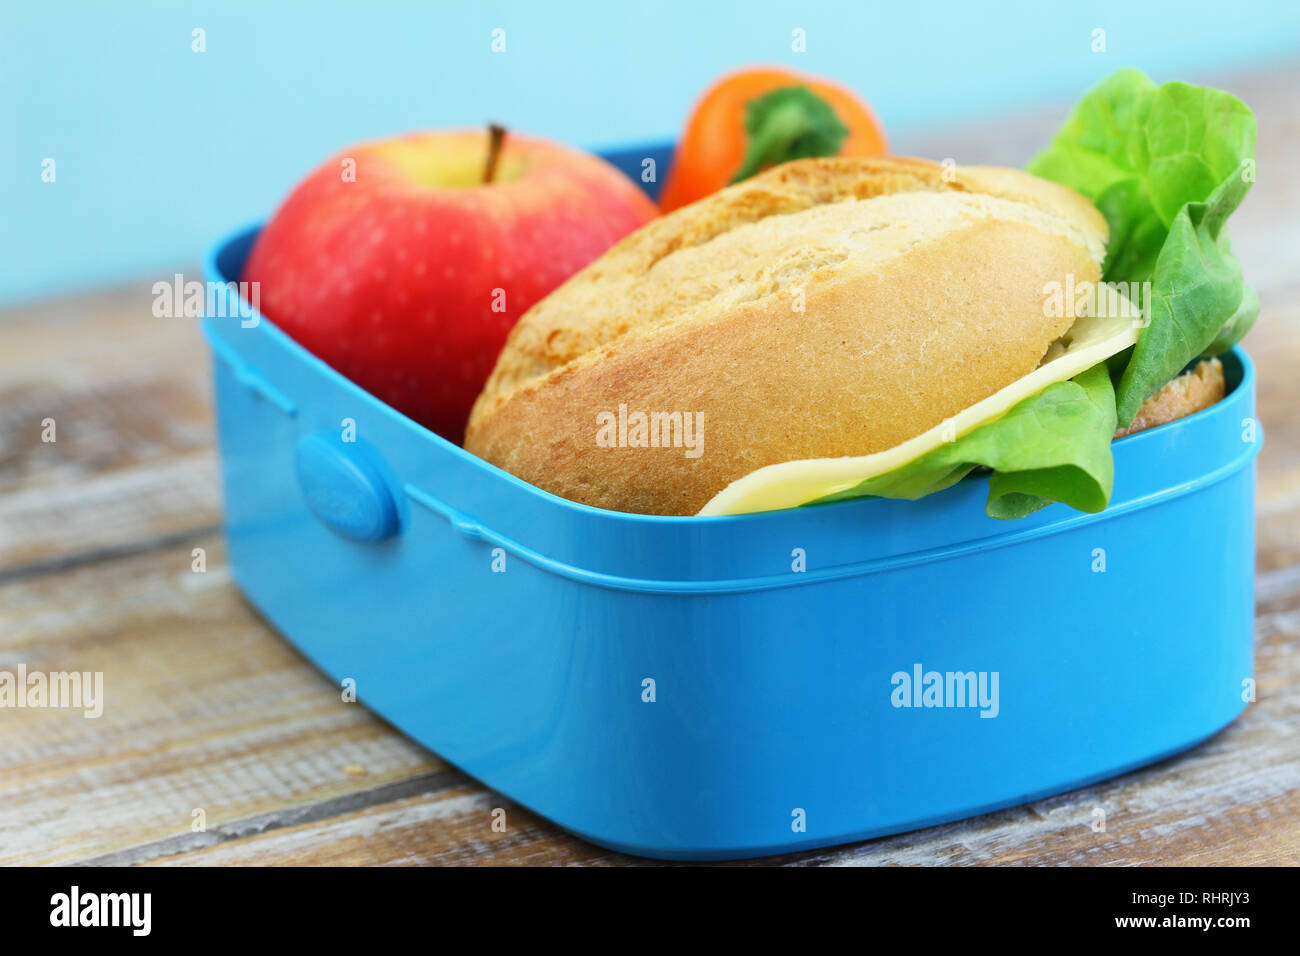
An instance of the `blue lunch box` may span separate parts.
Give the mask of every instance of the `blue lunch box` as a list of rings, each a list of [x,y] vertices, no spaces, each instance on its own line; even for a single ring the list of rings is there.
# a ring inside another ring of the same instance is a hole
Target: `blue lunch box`
[[[966,817],[1079,787],[1186,750],[1232,722],[1252,696],[1254,461],[1263,437],[1254,417],[1254,366],[1240,349],[1223,357],[1230,394],[1197,415],[1114,442],[1115,488],[1110,507],[1093,516],[1055,505],[1015,522],[984,515],[985,481],[978,476],[917,502],[865,499],[742,516],[709,518],[631,515],[575,504],[524,483],[412,422],[306,352],[268,321],[208,316],[203,329],[211,346],[230,566],[237,585],[272,625],[335,681],[354,680],[358,699],[399,729],[487,785],[586,840],[629,853],[669,859],[737,859],[860,840]],[[205,263],[209,281],[237,282],[256,228],[220,242]],[[645,156],[666,168],[669,148],[607,155],[637,180]]]

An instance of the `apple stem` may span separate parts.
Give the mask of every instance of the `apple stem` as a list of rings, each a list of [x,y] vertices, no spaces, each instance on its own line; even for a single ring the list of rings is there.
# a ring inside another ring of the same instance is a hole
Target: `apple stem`
[[[493,183],[499,158],[506,134],[506,127],[492,122],[489,126],[489,150],[482,183],[487,184]]]

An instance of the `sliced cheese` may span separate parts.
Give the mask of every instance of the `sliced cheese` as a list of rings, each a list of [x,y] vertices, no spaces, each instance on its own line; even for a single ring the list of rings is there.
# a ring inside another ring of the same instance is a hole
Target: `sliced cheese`
[[[1034,371],[929,430],[892,448],[864,456],[797,460],[765,466],[729,484],[702,508],[699,515],[730,515],[795,507],[851,488],[869,478],[889,472],[1005,414],[1013,406],[1053,384],[1067,380],[1135,344],[1140,325],[1126,309],[1105,309],[1111,316],[1090,316],[1079,318]]]

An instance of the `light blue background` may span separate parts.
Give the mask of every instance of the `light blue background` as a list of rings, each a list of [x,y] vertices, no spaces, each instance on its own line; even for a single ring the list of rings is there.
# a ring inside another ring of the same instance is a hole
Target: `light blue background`
[[[503,121],[511,127],[592,147],[671,138],[702,87],[725,68],[760,62],[786,63],[852,84],[874,104],[897,144],[919,129],[1027,105],[1070,102],[1096,79],[1121,66],[1139,66],[1157,79],[1200,78],[1215,71],[1292,56],[1300,47],[1300,3],[1104,2],[1071,4],[950,1],[801,3],[668,0],[658,2],[334,3],[264,2],[4,3],[0,29],[0,301],[17,301],[129,277],[164,276],[193,262],[211,240],[233,227],[266,215],[303,172],[350,142],[416,128]],[[489,37],[496,26],[506,30],[507,52],[493,55]],[[57,182],[41,183],[41,161],[48,156],[57,162]],[[1106,29],[1107,54],[1091,53],[1091,30]],[[807,53],[791,53],[791,30],[806,30]],[[206,29],[206,53],[191,52],[191,29]]]

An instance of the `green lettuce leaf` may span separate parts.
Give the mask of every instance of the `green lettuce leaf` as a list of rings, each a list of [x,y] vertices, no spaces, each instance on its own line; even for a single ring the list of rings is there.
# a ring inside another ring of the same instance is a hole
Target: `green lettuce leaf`
[[[1147,397],[1178,375],[1189,362],[1203,354],[1246,306],[1246,289],[1237,260],[1229,250],[1226,233],[1216,234],[1213,228],[1217,213],[1230,203],[1235,208],[1238,179],[1228,179],[1207,203],[1189,203],[1178,213],[1157,259],[1151,280],[1148,326],[1144,329],[1121,376],[1117,390],[1118,417],[1123,424],[1130,424]]]
[[[1057,500],[1085,512],[1104,510],[1112,490],[1113,466],[1110,443],[1116,427],[1114,391],[1104,362],[1066,382],[1057,383],[1011,407],[1001,418],[985,424],[893,471],[866,480],[854,487],[822,499],[817,503],[867,496],[915,499],[949,487],[980,466],[992,469],[986,511],[996,518],[1019,518]]]
[[[1242,300],[1233,316],[1225,323],[1212,343],[1199,357],[1211,357],[1220,355],[1232,348],[1250,330],[1258,316],[1260,309],[1260,302],[1257,294],[1253,288],[1248,285],[1244,287]]]
[[[1258,311],[1256,298],[1243,283],[1239,265],[1230,250],[1224,224],[1250,188],[1256,131],[1255,117],[1239,99],[1221,91],[1179,83],[1155,85],[1138,71],[1124,70],[1111,76],[1083,98],[1049,148],[1029,164],[1029,172],[1067,185],[1092,199],[1109,223],[1111,234],[1103,275],[1108,282],[1151,283],[1145,304],[1149,324],[1119,375],[1117,402],[1120,423],[1130,424],[1143,402],[1198,356],[1226,350],[1246,332]]]

